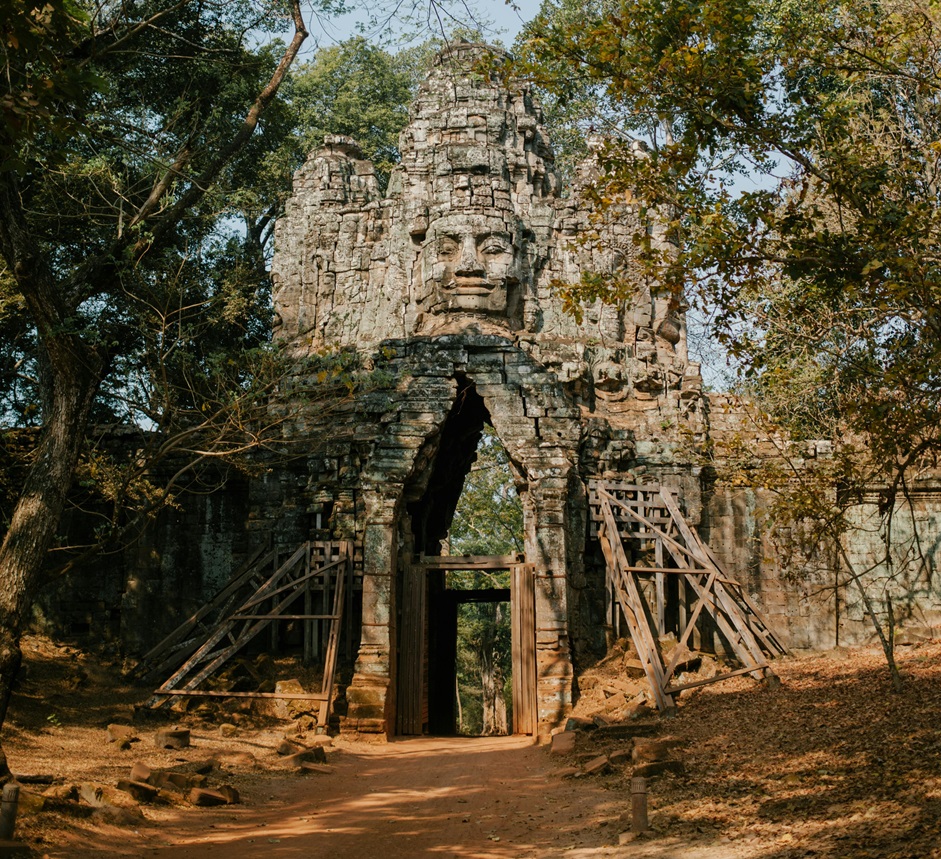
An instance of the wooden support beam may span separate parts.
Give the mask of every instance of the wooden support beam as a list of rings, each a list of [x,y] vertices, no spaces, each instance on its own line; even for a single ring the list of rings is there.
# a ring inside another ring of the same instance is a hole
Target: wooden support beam
[[[657,643],[652,634],[643,609],[643,603],[633,576],[626,571],[627,560],[615,518],[609,503],[602,503],[602,511],[604,519],[603,528],[599,533],[603,551],[612,570],[613,582],[639,656],[649,680],[658,708],[663,711],[673,709],[674,703],[671,696],[664,692],[665,682],[662,663]]]
[[[750,659],[743,658],[743,653],[736,651],[743,664],[757,664],[765,660],[760,646],[739,608],[721,583],[716,583],[713,588],[715,596],[730,625],[738,634],[741,645],[749,655]],[[695,545],[701,554],[717,572],[721,572],[720,567],[697,533],[689,526],[673,499],[666,494],[662,494],[663,501],[671,513],[684,539],[688,544]],[[738,645],[733,636],[731,641],[734,649]]]
[[[172,690],[165,690],[160,694],[178,697],[208,697],[231,698],[254,698],[300,700],[324,701],[324,693],[273,693],[251,692],[240,692],[216,690],[200,690],[174,689]]]
[[[715,683],[720,681],[752,672],[756,668],[768,668],[769,666],[767,662],[754,666],[737,669],[713,676],[713,677],[676,685],[670,685],[667,690],[671,693],[675,694],[684,690],[703,686]]]
[[[429,569],[458,570],[508,569],[511,567],[524,561],[524,556],[520,554],[508,555],[429,556],[423,555],[419,558],[418,566]]]

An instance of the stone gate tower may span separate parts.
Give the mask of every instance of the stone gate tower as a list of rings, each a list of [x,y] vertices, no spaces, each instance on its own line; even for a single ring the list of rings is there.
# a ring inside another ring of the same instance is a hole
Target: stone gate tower
[[[420,90],[400,140],[401,160],[383,197],[372,165],[349,138],[329,137],[294,176],[294,193],[278,226],[273,270],[276,338],[298,358],[332,350],[356,350],[393,379],[386,388],[364,394],[345,417],[321,421],[315,410],[292,404],[293,437],[317,439],[316,453],[269,494],[281,521],[363,541],[361,636],[345,728],[362,732],[392,733],[401,728],[405,697],[434,696],[435,668],[424,679],[425,692],[404,686],[403,660],[416,661],[415,648],[429,648],[428,635],[401,639],[407,590],[416,558],[439,555],[484,423],[490,423],[506,447],[525,512],[525,568],[531,572],[534,598],[534,729],[543,734],[565,717],[572,700],[573,664],[604,647],[604,567],[586,554],[587,479],[647,473],[681,487],[695,519],[699,482],[673,459],[677,441],[704,433],[699,369],[686,358],[683,304],[634,275],[635,295],[621,306],[587,306],[579,322],[565,312],[553,284],[577,281],[584,270],[631,273],[638,214],[627,205],[600,225],[576,186],[563,194],[537,104],[526,87],[479,70],[485,55],[499,68],[504,55],[483,46],[460,44],[444,49]],[[574,242],[589,227],[604,234],[596,250]],[[423,623],[434,624],[434,598],[418,600]]]

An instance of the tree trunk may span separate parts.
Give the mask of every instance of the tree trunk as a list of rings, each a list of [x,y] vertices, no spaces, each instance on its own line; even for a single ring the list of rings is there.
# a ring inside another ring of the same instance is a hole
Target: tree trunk
[[[44,378],[44,430],[0,550],[0,728],[4,722],[21,657],[19,642],[23,624],[40,581],[43,563],[54,539],[79,456],[92,404],[99,386],[103,367],[101,357],[74,332],[61,294],[26,225],[15,184],[8,176],[0,187],[0,248],[34,319],[48,365]]]
[[[498,604],[492,604],[494,611],[493,615],[484,626],[478,653],[478,657],[482,691],[482,736],[506,735],[508,731],[507,709],[504,694],[504,679],[499,660],[499,654],[496,649],[496,629],[500,621],[500,613]]]
[[[0,728],[5,718],[12,688],[21,659],[19,643],[22,624],[29,610],[40,579],[43,562],[54,539],[82,444],[91,405],[98,387],[98,374],[76,362],[71,373],[54,372],[53,410],[48,418],[35,460],[13,513],[10,525],[0,550]]]

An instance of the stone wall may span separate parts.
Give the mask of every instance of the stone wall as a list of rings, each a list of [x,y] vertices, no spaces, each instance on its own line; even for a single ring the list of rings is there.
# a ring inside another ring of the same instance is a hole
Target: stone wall
[[[876,643],[872,621],[865,615],[859,589],[847,574],[848,564],[839,558],[834,545],[806,546],[800,523],[782,530],[771,520],[770,509],[774,499],[770,491],[717,483],[707,469],[701,476],[703,491],[702,535],[734,576],[747,586],[776,630],[780,631],[792,648],[826,649],[839,645]],[[941,583],[937,574],[941,563],[941,473],[927,468],[908,488],[908,496],[899,500],[893,513],[891,534],[887,534],[880,510],[879,486],[848,508],[850,525],[845,541],[848,562],[863,575],[869,592],[885,623],[886,598],[890,598],[897,623],[913,634],[924,634],[941,629]],[[768,438],[751,416],[749,406],[723,394],[711,394],[708,407],[711,441],[717,451],[743,449],[757,461],[776,456],[788,443],[784,438]],[[832,456],[831,442],[803,442],[789,460],[800,470],[813,468],[816,462]],[[884,563],[887,539],[891,545],[892,565]],[[831,487],[834,504],[837,487]]]

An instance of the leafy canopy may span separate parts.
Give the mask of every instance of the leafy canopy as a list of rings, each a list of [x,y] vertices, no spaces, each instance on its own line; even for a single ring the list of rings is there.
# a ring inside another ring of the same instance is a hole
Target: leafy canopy
[[[568,0],[552,0],[525,34],[530,74],[559,98],[596,87],[620,114],[621,127],[649,144],[645,157],[636,157],[628,139],[612,139],[602,157],[608,197],[629,190],[648,212],[667,221],[675,244],[663,250],[636,238],[650,272],[714,313],[717,333],[740,362],[752,391],[763,395],[779,420],[801,437],[854,431],[866,441],[879,468],[894,471],[941,447],[941,272],[938,253],[941,241],[938,170],[941,147],[941,13],[936,5],[915,0],[785,0],[600,0],[581,21],[572,21]]]

